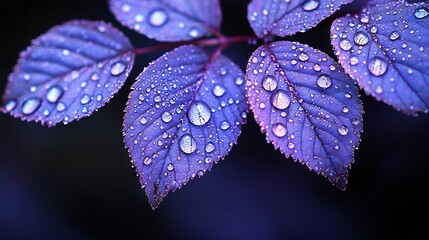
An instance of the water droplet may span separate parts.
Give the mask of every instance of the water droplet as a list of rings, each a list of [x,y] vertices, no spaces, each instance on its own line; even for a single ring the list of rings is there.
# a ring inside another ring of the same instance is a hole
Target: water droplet
[[[418,9],[414,12],[414,16],[419,19],[421,19],[427,17],[429,14],[429,10],[427,8],[423,7],[422,7]]]
[[[91,98],[89,95],[85,94],[81,97],[80,103],[82,104],[86,104],[90,102]]]
[[[271,100],[272,105],[278,109],[283,110],[287,108],[290,104],[290,98],[289,98],[287,93],[283,90],[278,90],[272,95]]]
[[[13,108],[14,110],[17,104],[17,102],[13,100],[9,100],[5,105],[4,108],[6,112],[9,112],[13,110]]]
[[[348,113],[349,111],[349,110],[345,105],[342,109],[343,114],[344,113]]]
[[[285,127],[286,126],[280,123],[277,123],[273,125],[272,130],[273,134],[277,136],[278,137],[283,137],[285,136],[287,132],[287,128]]]
[[[149,121],[144,117],[143,116],[140,120],[140,123],[144,125],[145,124]]]
[[[121,74],[125,71],[126,67],[126,66],[122,61],[121,63],[120,61],[115,63],[111,66],[111,70],[110,71],[113,76],[117,76]]]
[[[174,165],[171,163],[170,162],[167,166],[167,170],[169,171],[173,171],[174,169]]]
[[[65,110],[66,106],[63,102],[59,102],[56,107],[56,110],[59,112],[61,112]]]
[[[197,38],[199,36],[199,32],[197,28],[191,28],[188,34],[189,36],[193,38]]]
[[[319,4],[320,4],[318,0],[309,0],[303,4],[302,7],[305,11],[312,11],[318,8]]]
[[[293,149],[295,146],[295,144],[291,142],[288,143],[288,148],[291,149]]]
[[[197,147],[196,142],[193,136],[189,134],[185,134],[180,138],[179,145],[180,149],[185,153],[189,154],[193,153],[196,149]]]
[[[367,34],[363,32],[360,31],[358,32],[354,35],[354,42],[358,45],[362,46],[366,45],[369,41],[369,38]]]
[[[161,117],[162,119],[165,123],[169,123],[172,119],[172,114],[168,111],[164,112],[163,112]]]
[[[395,31],[391,32],[391,34],[389,35],[389,39],[393,41],[397,40],[400,36],[399,32]]]
[[[263,80],[262,84],[263,88],[267,91],[274,91],[277,87],[277,81],[274,76],[270,75],[267,75]]]
[[[324,74],[320,75],[317,79],[317,85],[320,87],[325,89],[330,87],[332,83],[331,77],[330,76],[326,74]]]
[[[215,145],[211,142],[210,142],[206,144],[205,151],[208,153],[210,153],[214,151],[215,149]]]
[[[225,88],[219,85],[215,85],[215,87],[213,89],[213,94],[218,97],[219,97],[223,96],[225,92]]]
[[[345,39],[343,39],[340,43],[340,45],[339,45],[342,50],[346,51],[350,50],[352,46],[349,40]]]
[[[99,80],[99,77],[97,73],[95,73],[91,75],[91,80],[95,81]]]
[[[308,60],[309,58],[308,54],[304,53],[306,52],[301,52],[299,56],[298,55],[299,60],[304,62]]]
[[[387,62],[383,59],[379,57],[373,57],[368,63],[368,70],[375,76],[381,76],[386,73],[387,69]]]
[[[34,98],[30,98],[25,101],[22,106],[22,113],[26,115],[28,115],[32,114],[40,107],[41,103],[41,99],[33,97]]]
[[[381,94],[383,92],[383,88],[381,86],[377,86],[375,90],[375,91],[377,94]]]
[[[155,27],[160,27],[164,25],[168,20],[168,16],[167,12],[162,9],[156,9],[150,13],[148,18],[149,20],[149,24]]]
[[[191,123],[195,125],[200,126],[205,124],[210,120],[211,116],[211,112],[209,106],[204,102],[200,101],[196,101],[191,104],[191,105],[188,112],[188,117]]]
[[[62,52],[63,55],[66,56],[70,55],[70,51],[68,49],[64,49]]]
[[[351,122],[353,125],[357,125],[361,122],[359,120],[354,118],[354,119],[351,120]]]
[[[144,20],[143,15],[139,14],[137,14],[134,19],[136,22],[142,22]]]
[[[359,63],[359,59],[355,56],[351,56],[350,59],[350,64],[353,66],[357,65]]]
[[[375,33],[374,34],[378,32],[378,28],[374,25],[373,27],[372,25],[370,29],[371,33]]]
[[[145,157],[143,161],[143,162],[145,165],[149,165],[152,161],[153,160],[149,157]]]
[[[228,130],[230,127],[230,125],[228,121],[225,121],[221,122],[220,128],[223,130]]]
[[[244,79],[241,77],[237,77],[235,81],[236,85],[240,86],[241,85],[244,83]]]
[[[54,103],[56,103],[62,95],[63,94],[63,90],[59,87],[57,86],[53,86],[47,91],[46,98],[49,102]]]
[[[125,5],[122,5],[121,9],[122,11],[128,13],[126,12],[130,12],[131,8],[132,7],[128,4],[123,4]]]
[[[339,134],[345,136],[343,135],[347,135],[349,130],[348,129],[346,126],[343,125],[339,127],[338,130]]]

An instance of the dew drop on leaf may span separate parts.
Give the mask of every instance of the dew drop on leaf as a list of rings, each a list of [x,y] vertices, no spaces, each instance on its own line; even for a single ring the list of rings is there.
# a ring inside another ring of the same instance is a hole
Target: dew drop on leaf
[[[200,126],[205,124],[210,120],[211,116],[211,112],[208,106],[205,102],[200,101],[196,101],[194,102],[193,102],[189,109],[188,115],[189,121],[193,124],[197,126]]]

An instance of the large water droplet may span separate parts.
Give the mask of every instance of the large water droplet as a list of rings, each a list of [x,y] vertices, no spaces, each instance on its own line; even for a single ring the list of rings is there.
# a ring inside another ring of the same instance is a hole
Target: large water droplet
[[[180,138],[179,145],[180,149],[185,153],[189,154],[193,153],[196,149],[197,147],[196,142],[193,136],[189,134],[185,134]]]
[[[148,18],[149,20],[149,24],[155,27],[160,27],[164,25],[168,20],[168,16],[167,12],[162,9],[156,9],[150,13]]]
[[[339,127],[338,130],[339,134],[345,136],[343,135],[347,135],[349,130],[348,129],[346,126],[343,125]]]
[[[22,106],[22,113],[26,115],[28,115],[32,114],[40,107],[41,103],[41,99],[33,97],[34,98],[30,98],[25,101]]]
[[[219,85],[216,85],[213,89],[213,94],[218,97],[224,96],[223,95],[225,92],[226,91],[225,88]]]
[[[211,116],[211,112],[209,106],[204,102],[200,101],[196,101],[191,104],[191,105],[188,112],[188,117],[191,123],[195,125],[200,126],[205,124],[210,120]]]
[[[163,112],[161,116],[162,120],[166,123],[169,123],[172,119],[172,114],[168,111],[164,112]]]
[[[389,39],[393,41],[397,40],[400,36],[399,32],[395,31],[391,32],[391,34],[389,35]]]
[[[422,7],[418,9],[414,12],[414,16],[419,19],[421,19],[427,17],[429,14],[429,10],[427,8],[423,7]]]
[[[326,74],[324,74],[320,75],[317,79],[317,85],[320,87],[325,89],[330,87],[332,83],[331,77],[330,76]]]
[[[267,91],[274,91],[277,87],[278,84],[277,81],[274,76],[270,75],[268,75],[263,79],[262,84],[263,88]]]
[[[280,123],[277,123],[273,125],[272,130],[273,134],[277,136],[278,137],[283,137],[285,136],[287,132],[287,128],[285,127],[286,126]]]
[[[339,45],[342,50],[346,51],[350,50],[352,46],[349,40],[345,39],[343,39],[340,43],[340,45]]]
[[[290,98],[289,98],[287,93],[283,90],[278,90],[272,95],[271,100],[272,105],[278,109],[283,110],[287,108],[290,104]]]
[[[215,145],[211,142],[210,142],[206,144],[205,149],[207,153],[210,153],[214,151],[215,149]]]
[[[354,35],[354,42],[358,45],[362,46],[366,45],[369,41],[369,38],[367,34],[363,32],[360,31],[358,32]]]
[[[309,0],[303,4],[302,7],[305,11],[312,11],[318,8],[319,4],[320,4],[318,0]]]
[[[13,110],[13,108],[14,110],[17,104],[17,102],[13,100],[9,100],[5,105],[4,108],[6,112],[9,112]]]
[[[56,103],[62,95],[63,94],[63,90],[59,87],[57,86],[53,86],[47,91],[46,98],[49,102],[54,103]]]
[[[111,66],[111,70],[110,71],[113,76],[117,76],[121,74],[125,71],[126,67],[126,66],[122,61],[121,63],[120,61],[115,63]]]
[[[373,57],[368,63],[368,70],[375,76],[381,76],[386,73],[388,66],[387,67],[387,62],[383,59],[379,57]]]

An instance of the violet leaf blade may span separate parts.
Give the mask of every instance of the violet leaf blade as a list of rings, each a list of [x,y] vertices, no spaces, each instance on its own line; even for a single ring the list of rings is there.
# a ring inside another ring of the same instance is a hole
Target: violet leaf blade
[[[362,129],[362,106],[358,96],[358,91],[352,80],[345,74],[341,67],[327,55],[304,44],[281,41],[259,47],[253,54],[249,60],[246,76],[246,95],[257,122],[269,141],[287,157],[291,156],[294,160],[306,165],[312,170],[326,177],[334,184],[341,189],[346,189],[348,171],[353,161],[354,151],[360,140],[360,133]]]
[[[134,59],[133,47],[127,38],[121,32],[105,22],[81,20],[77,21],[71,21],[52,28],[46,33],[32,41],[32,45],[25,51],[21,53],[18,62],[10,76],[3,98],[3,105],[1,110],[23,120],[40,122],[49,126],[53,126],[60,122],[65,124],[89,115],[106,104],[123,85],[133,65]]]
[[[275,35],[283,37],[292,35],[296,33],[305,31],[315,26],[324,19],[331,15],[343,5],[351,2],[354,0],[292,0],[288,1],[280,0],[252,0],[248,6],[248,20],[254,32],[261,38],[270,35]]]
[[[110,0],[110,9],[118,21],[125,26],[138,32],[150,38],[162,41],[179,41],[190,40],[202,37],[206,35],[211,35],[212,31],[217,31],[220,27],[222,16],[219,0],[161,0]]]
[[[331,28],[331,41],[339,61],[349,75],[358,82],[359,86],[369,95],[405,113],[415,115],[419,112],[428,112],[429,103],[429,3],[420,3],[410,4],[404,1],[373,1],[358,15],[351,15],[335,20]]]
[[[125,112],[123,127],[126,145],[132,158],[132,162],[148,197],[152,208],[156,208],[169,191],[174,191],[183,186],[196,176],[200,177],[212,168],[213,164],[224,158],[235,143],[241,131],[241,126],[245,121],[248,108],[245,97],[244,74],[232,61],[221,55],[213,59],[201,48],[193,45],[186,45],[167,53],[151,64],[142,72],[133,86]]]

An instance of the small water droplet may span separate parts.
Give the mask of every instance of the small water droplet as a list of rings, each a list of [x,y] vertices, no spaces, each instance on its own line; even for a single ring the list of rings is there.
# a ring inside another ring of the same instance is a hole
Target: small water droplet
[[[189,134],[185,134],[180,138],[179,142],[179,146],[182,151],[187,154],[189,154],[193,153],[196,149],[197,147],[196,142],[193,136]]]
[[[96,73],[95,73],[91,75],[91,80],[94,81],[98,81],[99,79],[99,75]]]
[[[53,86],[47,91],[46,98],[49,102],[54,103],[56,103],[62,95],[63,94],[63,90],[59,87],[57,86]]]
[[[351,56],[350,59],[350,64],[353,66],[357,65],[359,63],[359,59],[355,56]]]
[[[317,85],[320,87],[325,89],[330,87],[332,83],[331,77],[330,76],[326,74],[324,74],[320,75],[317,79]]]
[[[367,34],[363,32],[360,31],[358,32],[354,35],[354,42],[358,45],[362,46],[366,45],[369,41],[369,38]]]
[[[56,106],[56,110],[59,112],[61,112],[65,110],[66,106],[63,102],[59,102]]]
[[[91,98],[89,95],[85,94],[81,97],[80,102],[82,104],[88,104],[90,102]]]
[[[293,149],[295,146],[295,144],[291,142],[288,143],[288,148],[291,149]]]
[[[167,170],[169,171],[173,171],[174,169],[174,165],[171,163],[170,162],[167,166]]]
[[[374,25],[373,26],[372,25],[370,29],[371,33],[377,34],[376,33],[378,32],[378,28]]]
[[[210,120],[211,116],[211,112],[209,106],[204,102],[200,101],[196,101],[191,104],[191,105],[188,112],[188,118],[191,123],[195,125],[200,126],[205,124]]]
[[[150,13],[148,18],[149,20],[149,24],[155,27],[160,27],[164,25],[168,20],[168,16],[167,12],[162,9],[156,9]]]
[[[309,58],[308,54],[304,53],[306,52],[301,52],[299,56],[298,55],[299,60],[304,62],[308,60]]]
[[[381,94],[383,92],[383,88],[381,86],[377,86],[375,90],[375,91],[377,94]]]
[[[230,125],[228,121],[225,121],[221,122],[220,128],[223,130],[228,130],[230,127]]]
[[[113,76],[117,76],[121,74],[125,71],[126,67],[126,66],[123,62],[119,61],[115,63],[111,66],[111,67],[110,71]]]
[[[10,100],[5,104],[4,108],[6,112],[9,112],[16,108],[17,102],[15,100]]]
[[[287,132],[287,128],[281,123],[277,123],[273,125],[272,130],[273,134],[277,136],[278,137],[283,137],[285,136]]]
[[[349,110],[345,105],[342,109],[343,114],[344,113],[348,113],[349,111]]]
[[[146,165],[150,165],[150,164],[152,161],[153,160],[149,157],[145,157],[143,161],[144,164]]]
[[[41,99],[34,97],[32,98],[30,98],[25,101],[22,106],[22,113],[26,115],[28,115],[32,114],[40,107],[41,103]]]
[[[225,89],[225,88],[219,85],[215,85],[215,87],[213,89],[213,94],[218,97],[219,97],[223,96],[226,90]]]
[[[215,145],[211,142],[210,142],[206,144],[205,149],[207,153],[210,153],[214,151],[215,149]]]
[[[241,77],[237,77],[235,81],[236,85],[240,86],[241,85],[244,83],[244,79]]]
[[[429,11],[426,7],[422,7],[418,9],[414,12],[414,16],[419,19],[421,19],[427,17],[429,15]]]
[[[144,117],[143,116],[140,120],[140,123],[144,125],[145,124],[149,121]]]
[[[400,36],[399,32],[395,31],[391,32],[391,34],[389,35],[389,39],[393,41],[397,40]]]
[[[172,114],[168,111],[164,112],[163,112],[161,117],[162,119],[165,123],[169,123],[172,119]]]
[[[272,105],[278,109],[283,110],[287,108],[290,104],[290,98],[289,98],[287,93],[283,90],[278,90],[272,95],[271,100]]]
[[[348,129],[346,126],[343,125],[339,127],[338,130],[339,134],[345,136],[343,135],[347,135],[349,130]]]
[[[350,50],[352,46],[349,40],[345,39],[344,39],[340,41],[340,45],[339,45],[342,50],[346,51]]]
[[[191,28],[188,34],[189,36],[193,38],[197,38],[199,35],[200,34],[198,29],[196,28]]]
[[[319,4],[320,4],[318,0],[309,0],[303,4],[302,7],[305,11],[312,11],[318,8]]]
[[[270,75],[268,75],[263,79],[262,84],[263,88],[267,91],[274,91],[277,87],[277,81],[274,76]]]
[[[351,122],[353,125],[357,125],[361,122],[359,120],[354,118],[354,119],[351,120]]]
[[[387,62],[383,59],[379,57],[373,57],[368,63],[368,70],[375,76],[381,76],[385,74],[387,70]]]

